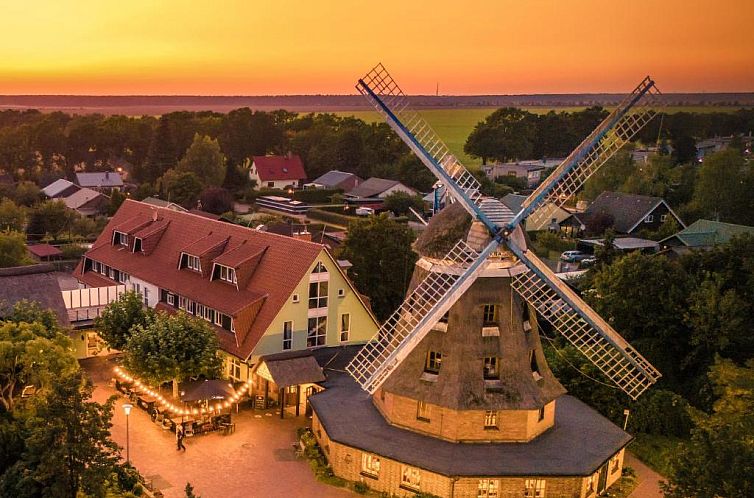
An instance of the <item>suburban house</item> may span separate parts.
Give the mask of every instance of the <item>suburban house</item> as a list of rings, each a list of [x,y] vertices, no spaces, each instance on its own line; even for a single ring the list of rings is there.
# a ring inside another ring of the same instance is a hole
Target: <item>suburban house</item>
[[[415,190],[407,186],[396,180],[392,180],[372,177],[362,183],[345,194],[345,199],[347,203],[376,208],[382,207],[384,198],[396,192],[403,192],[413,196],[418,194]]]
[[[97,191],[87,188],[82,188],[69,196],[64,198],[63,201],[68,208],[75,210],[84,216],[94,216],[106,213],[110,201],[108,197]]]
[[[607,228],[612,227],[617,233],[635,235],[644,230],[655,231],[670,218],[674,219],[680,227],[685,227],[682,221],[673,211],[664,199],[657,197],[617,192],[603,192],[589,205],[583,214],[583,219],[589,233],[601,233]]]
[[[90,172],[88,173],[76,173],[76,184],[83,188],[88,188],[100,192],[108,194],[114,190],[122,191],[124,188],[124,184],[120,174],[116,172]]]
[[[541,231],[546,231],[555,232],[568,237],[577,237],[581,235],[586,227],[579,217],[580,213],[575,213],[551,203],[542,206],[528,217],[525,223],[526,231],[532,232]],[[522,208],[522,204],[528,196],[516,194],[508,194],[500,200],[506,206],[514,213],[518,213]]]
[[[350,191],[364,181],[354,174],[337,170],[333,170],[324,174],[311,182],[304,185],[307,187],[322,189],[340,189],[344,191]]]
[[[706,249],[729,242],[733,237],[748,234],[754,236],[754,227],[727,223],[703,219],[699,219],[679,232],[660,241],[660,245],[664,248],[669,248],[679,254],[695,249]]]
[[[255,377],[252,372],[267,356],[296,350],[306,357],[308,350],[324,347],[366,343],[378,329],[376,320],[360,295],[324,245],[297,238],[278,235],[130,200],[126,200],[75,269],[74,276],[86,287],[99,287],[123,284],[139,293],[147,306],[170,313],[185,312],[208,321],[216,331],[224,361],[225,374],[234,381],[253,380],[254,390],[273,402],[281,395],[280,385],[263,376]],[[303,384],[313,384],[316,380],[310,379],[288,387],[300,393]]]
[[[540,182],[542,178],[542,173],[549,168],[553,168],[559,165],[562,159],[545,159],[541,160],[521,161],[503,163],[496,163],[482,166],[482,171],[492,180],[502,177],[513,177],[524,181],[527,187],[531,188],[537,186]]]
[[[80,187],[65,179],[58,179],[40,190],[48,197],[52,199],[65,198],[80,190]]]
[[[249,171],[249,178],[256,182],[255,189],[268,188],[282,189],[291,188],[301,188],[306,178],[306,174],[300,156],[288,153],[290,154],[283,156],[253,156],[251,165]]]

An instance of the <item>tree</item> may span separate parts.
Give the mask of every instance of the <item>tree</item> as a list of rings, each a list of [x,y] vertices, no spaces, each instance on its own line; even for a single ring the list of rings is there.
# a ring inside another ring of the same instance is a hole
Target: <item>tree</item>
[[[736,149],[726,149],[706,157],[699,170],[692,200],[702,216],[712,219],[733,223],[747,224],[754,219],[749,212],[754,204],[754,196],[751,166],[746,164],[742,155]]]
[[[120,295],[117,300],[107,305],[96,319],[94,325],[100,336],[114,349],[123,350],[126,346],[134,328],[138,326],[146,327],[154,318],[154,312],[144,305],[140,295],[134,291],[129,291]]]
[[[348,259],[353,265],[351,273],[355,284],[360,292],[370,297],[373,309],[378,319],[385,319],[394,311],[403,300],[417,255],[411,250],[411,245],[415,238],[413,232],[406,226],[390,219],[384,214],[354,222],[350,225],[346,239],[340,251],[339,258]]]
[[[200,198],[201,209],[208,212],[216,214],[222,214],[233,210],[233,196],[226,189],[218,187],[210,187],[201,192]]]
[[[0,268],[19,266],[30,264],[32,262],[27,253],[25,242],[25,237],[20,232],[6,232],[0,233]]]
[[[170,122],[167,116],[163,115],[160,119],[149,145],[145,163],[137,166],[134,171],[134,175],[139,181],[153,183],[170,169],[176,166],[179,156]]]
[[[108,215],[113,216],[117,211],[126,199],[126,195],[119,190],[116,189],[111,192],[110,198],[110,202],[108,208]]]
[[[0,323],[0,401],[4,409],[9,412],[13,411],[17,397],[24,386],[33,384],[43,392],[49,389],[55,379],[79,369],[75,359],[70,353],[71,343],[67,336],[54,330],[50,330],[37,321],[32,323],[7,321]]]
[[[192,208],[196,206],[196,203],[202,190],[202,183],[194,172],[180,172],[175,169],[171,169],[162,176],[158,182],[163,196],[167,200],[181,205],[186,208]]]
[[[489,158],[504,162],[508,160],[529,158],[532,152],[536,131],[535,116],[528,112],[515,108],[510,107],[499,109],[477,124],[469,136],[463,150],[472,157],[480,157],[484,165]]]
[[[177,168],[179,172],[192,172],[206,185],[218,187],[222,185],[226,174],[226,169],[225,158],[216,139],[201,135],[197,133],[194,137],[192,144],[187,150],[185,156],[179,162]]]
[[[75,498],[82,492],[90,496],[104,497],[108,482],[119,465],[119,448],[110,438],[111,421],[115,397],[111,397],[104,405],[90,401],[93,389],[92,385],[85,381],[81,371],[59,377],[46,395],[32,398],[29,414],[25,421],[25,448],[21,459],[0,479],[0,493],[4,496],[49,496]]]
[[[27,235],[31,238],[40,239],[46,236],[50,236],[57,238],[69,225],[75,214],[67,209],[66,205],[62,201],[56,200],[49,200],[39,204],[30,211],[26,231]]]
[[[16,186],[13,197],[16,203],[25,206],[31,206],[38,202],[42,198],[41,191],[37,185],[32,182],[25,181],[20,183]]]
[[[40,323],[49,333],[59,332],[60,328],[58,322],[58,318],[54,311],[47,309],[43,309],[38,302],[22,299],[9,308],[0,308],[0,316],[2,316],[4,321],[20,324],[21,322],[32,323]]]
[[[745,366],[739,366],[729,360],[718,359],[709,374],[719,398],[714,404],[712,414],[696,413],[694,417],[695,427],[690,441],[681,445],[672,461],[672,473],[662,487],[668,498],[715,498],[719,497],[740,498],[754,496],[754,482],[751,478],[754,473],[754,416],[754,359],[750,359]]]
[[[205,321],[183,313],[172,315],[158,313],[153,320],[145,325],[136,325],[132,331],[125,348],[126,354],[125,363],[130,372],[150,382],[158,384],[173,380],[173,396],[178,399],[178,383],[190,377],[203,375],[211,379],[219,375],[222,362],[217,354],[219,346],[215,333]]]
[[[397,191],[385,197],[383,206],[386,209],[393,212],[396,216],[403,216],[408,214],[411,208],[420,213],[424,210],[424,204],[422,198],[417,195],[412,195],[401,191]]]
[[[14,231],[19,232],[23,231],[25,227],[26,215],[25,211],[22,207],[18,206],[9,198],[0,200],[0,231]]]

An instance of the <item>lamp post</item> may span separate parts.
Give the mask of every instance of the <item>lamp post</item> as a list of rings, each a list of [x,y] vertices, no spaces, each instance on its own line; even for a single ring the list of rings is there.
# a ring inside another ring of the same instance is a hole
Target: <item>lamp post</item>
[[[129,403],[123,403],[122,407],[126,416],[126,436],[127,463],[130,463],[130,455],[129,434],[129,417],[131,410],[133,406]]]

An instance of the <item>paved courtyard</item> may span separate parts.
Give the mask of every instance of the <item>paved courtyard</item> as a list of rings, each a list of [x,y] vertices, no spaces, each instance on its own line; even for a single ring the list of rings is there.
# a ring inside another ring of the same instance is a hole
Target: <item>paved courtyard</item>
[[[236,432],[227,436],[215,433],[185,439],[186,452],[176,452],[175,435],[153,423],[145,411],[136,407],[132,410],[129,421],[130,458],[135,467],[169,498],[185,497],[184,489],[187,482],[191,483],[196,494],[204,498],[267,497],[323,497],[344,498],[356,496],[351,492],[320,483],[314,477],[305,459],[296,458],[291,445],[296,440],[296,429],[309,421],[303,417],[280,420],[279,414],[268,411],[264,413],[248,410],[235,414]],[[96,401],[103,402],[117,391],[107,383],[112,376],[110,369],[113,365],[102,358],[93,358],[82,362],[96,386],[94,397]],[[113,418],[112,437],[123,449],[124,458],[126,453],[126,418],[121,407],[125,400],[119,396]]]

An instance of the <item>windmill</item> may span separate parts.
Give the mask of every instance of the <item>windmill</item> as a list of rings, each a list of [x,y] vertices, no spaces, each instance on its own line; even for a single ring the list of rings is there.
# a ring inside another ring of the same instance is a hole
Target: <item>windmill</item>
[[[430,267],[421,281],[415,282],[403,303],[383,324],[373,339],[350,362],[346,370],[367,393],[374,394],[426,336],[446,315],[486,270],[490,259],[506,260],[505,270],[510,279],[510,287],[532,308],[632,399],[636,399],[660,378],[660,373],[601,317],[555,275],[553,271],[527,247],[522,225],[525,220],[545,216],[543,207],[550,205],[563,206],[603,164],[635,136],[657,114],[653,107],[659,94],[654,82],[647,76],[551,174],[524,202],[520,211],[515,214],[497,200],[483,196],[478,181],[450,152],[425,120],[409,107],[408,99],[381,63],[359,80],[356,87],[383,116],[391,127],[445,187],[445,192],[473,218],[468,238],[460,240]]]

